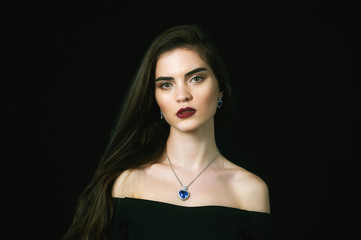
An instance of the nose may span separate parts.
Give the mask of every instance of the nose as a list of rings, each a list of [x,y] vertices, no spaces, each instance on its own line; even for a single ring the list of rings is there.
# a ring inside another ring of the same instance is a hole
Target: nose
[[[176,100],[178,102],[186,102],[192,100],[192,95],[188,89],[184,86],[179,86],[177,93]]]

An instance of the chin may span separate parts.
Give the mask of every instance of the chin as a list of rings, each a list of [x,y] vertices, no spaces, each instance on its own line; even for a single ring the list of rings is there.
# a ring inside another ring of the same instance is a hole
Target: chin
[[[184,132],[193,132],[198,129],[199,125],[191,124],[187,124],[181,123],[183,124],[179,124],[175,126],[172,126],[173,129],[174,127],[177,131]]]
[[[192,121],[183,121],[185,122],[181,122],[174,125],[172,125],[170,126],[178,131],[188,133],[194,132],[198,130],[203,126],[208,125],[204,123],[206,122]]]

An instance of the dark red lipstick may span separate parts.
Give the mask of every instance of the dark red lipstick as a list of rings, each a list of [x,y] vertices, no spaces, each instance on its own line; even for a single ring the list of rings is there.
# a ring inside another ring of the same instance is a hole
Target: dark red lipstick
[[[178,118],[187,118],[195,114],[196,110],[192,108],[188,107],[184,108],[179,109],[179,110],[176,115],[177,115]]]

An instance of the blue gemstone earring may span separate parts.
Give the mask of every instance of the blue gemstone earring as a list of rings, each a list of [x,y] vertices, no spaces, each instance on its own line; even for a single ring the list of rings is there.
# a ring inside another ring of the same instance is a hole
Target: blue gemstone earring
[[[160,119],[163,119],[164,118],[163,115],[162,111],[160,111]]]
[[[223,104],[222,98],[218,98],[217,105],[218,108],[221,108]]]

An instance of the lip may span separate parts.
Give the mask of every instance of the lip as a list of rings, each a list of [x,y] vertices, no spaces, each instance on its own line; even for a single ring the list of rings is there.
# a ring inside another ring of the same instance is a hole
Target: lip
[[[179,109],[179,110],[176,114],[178,118],[187,118],[195,114],[196,112],[196,110],[192,108],[188,107],[184,108]]]

